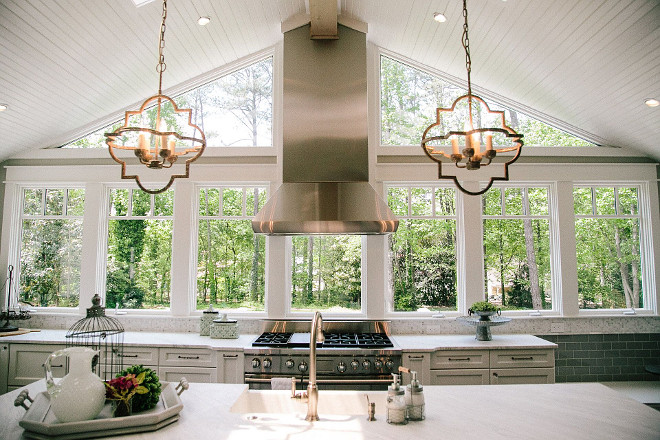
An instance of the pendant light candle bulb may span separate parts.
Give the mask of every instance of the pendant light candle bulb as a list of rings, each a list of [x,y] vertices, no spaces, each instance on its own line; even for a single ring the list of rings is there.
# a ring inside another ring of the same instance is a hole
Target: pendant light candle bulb
[[[480,140],[479,133],[473,133],[471,137],[472,137],[472,141],[471,143],[474,150],[474,155],[480,157]]]
[[[160,137],[161,139],[160,144],[162,149],[164,149],[168,148],[168,135],[161,135]],[[161,119],[158,130],[162,133],[168,131],[168,128],[166,123],[164,119]]]
[[[491,133],[487,133],[485,137],[486,137],[486,151],[491,151],[493,147],[492,146],[492,135]]]
[[[454,155],[458,155],[460,154],[459,149],[458,140],[456,136],[452,136],[451,138],[452,150],[452,154]]]

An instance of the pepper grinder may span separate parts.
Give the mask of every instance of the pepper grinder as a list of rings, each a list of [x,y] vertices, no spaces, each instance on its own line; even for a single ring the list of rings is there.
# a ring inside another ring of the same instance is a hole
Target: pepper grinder
[[[386,404],[387,414],[387,422],[391,424],[408,424],[407,415],[407,406],[405,400],[404,391],[400,386],[400,377],[398,374],[392,373],[393,379],[393,383],[388,387],[387,406]]]

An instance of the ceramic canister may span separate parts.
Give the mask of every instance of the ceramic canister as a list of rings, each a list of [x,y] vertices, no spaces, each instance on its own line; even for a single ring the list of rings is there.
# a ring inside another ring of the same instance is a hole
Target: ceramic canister
[[[216,319],[219,313],[218,311],[213,309],[211,304],[208,309],[204,310],[200,322],[200,336],[210,336],[210,327],[214,319]]]
[[[215,319],[211,325],[210,330],[210,334],[211,338],[218,339],[234,339],[238,338],[238,325],[236,320],[229,320],[224,313],[220,319]]]

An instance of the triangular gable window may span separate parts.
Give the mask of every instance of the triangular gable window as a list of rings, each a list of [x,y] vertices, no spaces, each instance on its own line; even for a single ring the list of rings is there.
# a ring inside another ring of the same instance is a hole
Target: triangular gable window
[[[421,141],[421,136],[425,128],[435,121],[437,107],[450,107],[455,99],[466,93],[466,89],[454,85],[444,80],[386,56],[381,56],[380,76],[381,80],[381,144],[386,146],[419,145]],[[505,110],[506,123],[519,133],[523,133],[525,146],[596,146],[594,144],[515,110],[504,107],[488,99],[491,110]]]
[[[179,95],[174,99],[178,108],[192,108],[192,122],[204,130],[208,145],[212,147],[219,146],[243,147],[250,146],[272,146],[272,122],[273,58],[269,57],[260,61]],[[62,148],[106,148],[104,133],[115,130],[123,124],[123,119],[97,130],[81,138],[62,146]]]

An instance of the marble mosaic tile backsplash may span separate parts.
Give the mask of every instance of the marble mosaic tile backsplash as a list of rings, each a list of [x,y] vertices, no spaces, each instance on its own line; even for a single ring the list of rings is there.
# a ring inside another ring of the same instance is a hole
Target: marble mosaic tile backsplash
[[[538,335],[585,334],[660,333],[660,316],[613,316],[611,317],[550,318],[544,317],[515,317],[507,324],[491,328],[493,334],[531,334]],[[118,319],[127,331],[171,332],[198,333],[200,317],[116,315],[108,314]],[[433,318],[417,319],[393,319],[391,324],[392,334],[469,334],[474,332],[474,327],[461,324],[453,318]],[[25,328],[69,329],[82,316],[67,314],[45,313],[33,313],[30,320],[16,322],[12,324]],[[261,319],[238,319],[240,334],[257,334],[261,332]]]

